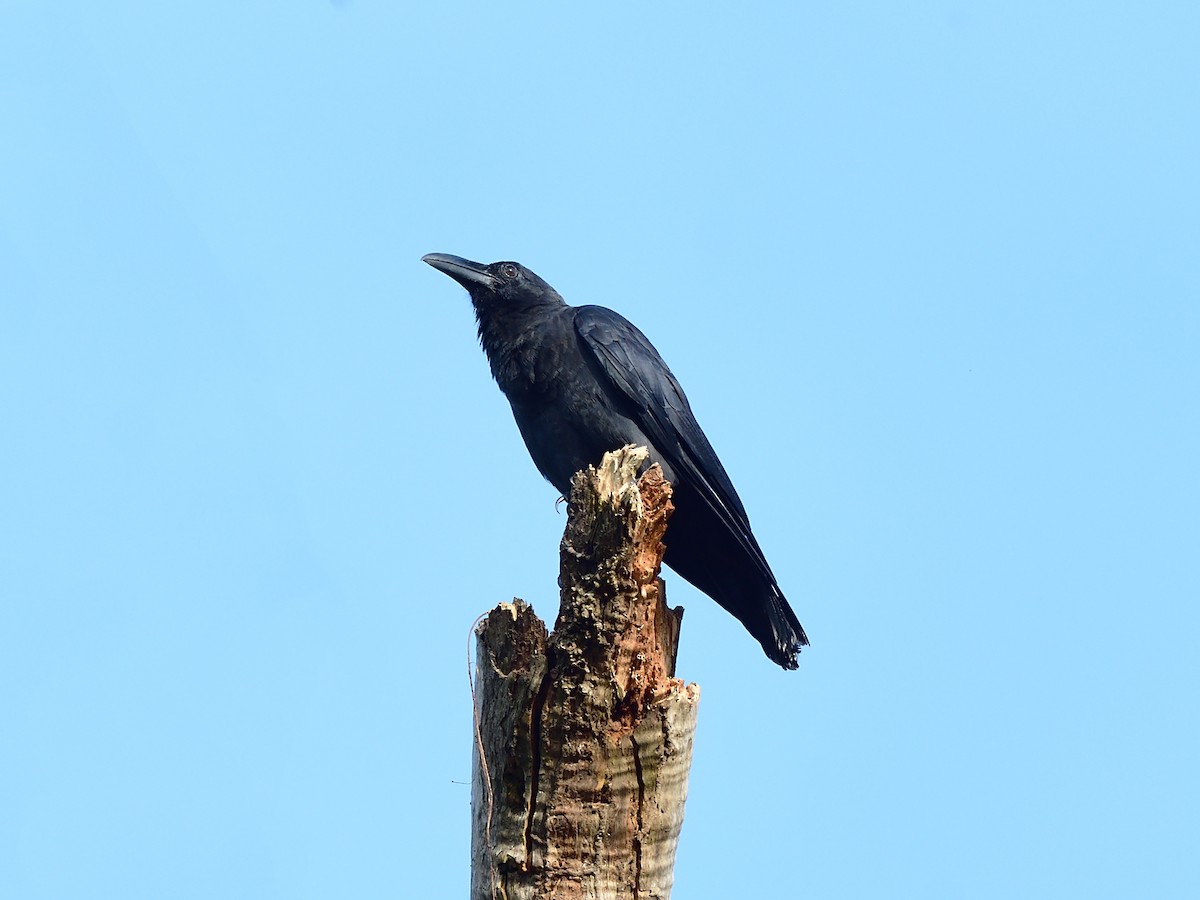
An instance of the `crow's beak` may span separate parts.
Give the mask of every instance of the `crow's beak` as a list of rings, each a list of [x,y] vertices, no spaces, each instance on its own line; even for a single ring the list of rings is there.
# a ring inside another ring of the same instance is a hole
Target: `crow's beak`
[[[431,253],[422,257],[422,261],[428,264],[451,277],[469,290],[475,285],[481,285],[485,287],[494,287],[495,279],[487,270],[486,265],[448,254]]]

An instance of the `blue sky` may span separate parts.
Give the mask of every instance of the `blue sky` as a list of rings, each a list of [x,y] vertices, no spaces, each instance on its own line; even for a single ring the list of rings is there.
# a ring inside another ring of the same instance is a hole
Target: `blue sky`
[[[1196,895],[1200,497],[1200,236],[1199,7],[1189,3],[643,4],[635,6],[342,2],[157,4],[0,1],[0,593],[0,896],[18,898],[283,898],[449,896],[467,889],[470,726],[468,631],[477,614],[516,594],[552,618],[562,517],[528,457],[476,344],[466,293],[418,260],[429,251],[525,262],[574,302],[607,304],[638,323],[671,364],[746,503],[759,538],[814,643],[795,674],[778,671],[726,613],[668,573],[668,599],[686,607],[679,671],[704,689],[691,789],[677,866],[676,897],[1180,897]]]

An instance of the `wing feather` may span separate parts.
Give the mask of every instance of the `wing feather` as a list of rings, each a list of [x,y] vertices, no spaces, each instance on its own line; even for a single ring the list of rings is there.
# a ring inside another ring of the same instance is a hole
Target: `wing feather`
[[[683,390],[653,345],[634,325],[615,312],[599,306],[584,306],[577,309],[574,321],[582,346],[595,361],[614,389],[627,400],[631,418],[654,443],[656,449],[676,472],[676,477],[686,478],[689,484],[713,510],[762,567],[773,583],[769,567],[751,532],[746,511],[717,455],[695,419]]]

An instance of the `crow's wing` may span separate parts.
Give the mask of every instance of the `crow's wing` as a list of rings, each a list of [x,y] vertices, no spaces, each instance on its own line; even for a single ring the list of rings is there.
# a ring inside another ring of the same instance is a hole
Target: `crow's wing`
[[[746,512],[726,472],[696,420],[682,389],[664,361],[646,337],[631,323],[615,312],[599,306],[582,306],[575,311],[574,324],[585,354],[594,360],[616,394],[625,401],[626,413],[654,443],[654,448],[718,516],[773,582],[774,578],[758,545],[751,532]]]

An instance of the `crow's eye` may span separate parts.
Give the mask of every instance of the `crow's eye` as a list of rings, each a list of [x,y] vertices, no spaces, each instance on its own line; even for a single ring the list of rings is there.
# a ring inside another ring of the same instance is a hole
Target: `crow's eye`
[[[512,264],[505,264],[502,268],[502,274],[507,278],[516,278],[517,274],[518,274],[516,266]]]

